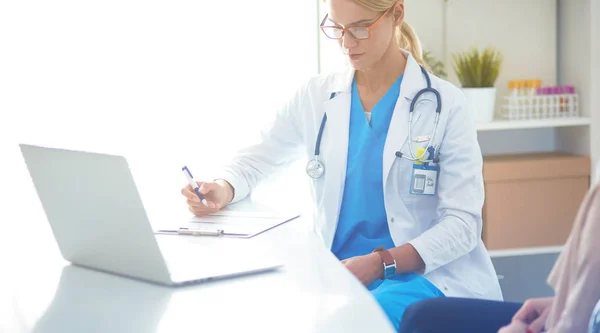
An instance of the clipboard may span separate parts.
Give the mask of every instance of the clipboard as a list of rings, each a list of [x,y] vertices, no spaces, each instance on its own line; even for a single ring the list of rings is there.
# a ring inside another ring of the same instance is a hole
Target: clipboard
[[[172,234],[198,236],[219,236],[243,238],[251,238],[283,224],[298,218],[300,214],[286,214],[276,213],[254,212],[228,211],[220,211],[209,215],[201,217],[194,217],[176,230],[159,230],[154,233],[161,234]]]

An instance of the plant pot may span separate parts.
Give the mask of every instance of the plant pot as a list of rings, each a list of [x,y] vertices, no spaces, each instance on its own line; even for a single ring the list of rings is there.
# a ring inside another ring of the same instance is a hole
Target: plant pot
[[[462,89],[467,99],[471,105],[471,110],[474,116],[475,122],[490,122],[494,120],[496,91],[496,87],[491,87],[487,88],[464,88]]]

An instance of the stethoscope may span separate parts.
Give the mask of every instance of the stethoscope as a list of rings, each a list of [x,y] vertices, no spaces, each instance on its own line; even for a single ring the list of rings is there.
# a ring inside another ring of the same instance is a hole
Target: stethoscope
[[[423,73],[427,83],[427,87],[417,92],[410,105],[409,114],[408,134],[409,150],[410,156],[406,156],[402,152],[398,151],[394,155],[399,158],[404,158],[411,161],[415,161],[431,163],[439,163],[438,159],[434,157],[434,150],[431,144],[434,140],[437,130],[441,108],[441,98],[440,94],[436,89],[432,88],[430,78],[425,69],[421,65],[421,72]],[[419,97],[423,94],[429,92],[434,94],[436,98],[436,114],[434,122],[434,128],[431,136],[426,141],[428,142],[425,150],[418,156],[414,155],[412,147],[412,122],[415,106]],[[315,146],[313,159],[309,160],[306,166],[306,172],[309,177],[316,179],[321,177],[325,171],[325,164],[319,159],[320,155],[320,148],[322,136],[327,120],[327,114],[324,112],[319,129]],[[335,91],[330,95],[330,99],[334,98],[336,95]],[[428,158],[424,159],[425,154],[429,153]]]

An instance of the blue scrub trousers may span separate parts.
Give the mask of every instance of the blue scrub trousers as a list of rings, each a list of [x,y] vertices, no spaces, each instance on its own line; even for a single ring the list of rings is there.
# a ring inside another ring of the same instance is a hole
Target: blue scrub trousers
[[[400,327],[406,309],[412,304],[422,300],[434,298],[444,297],[443,293],[426,279],[416,274],[411,273],[398,275],[394,280],[378,280],[371,284],[368,288],[394,326],[397,331]]]

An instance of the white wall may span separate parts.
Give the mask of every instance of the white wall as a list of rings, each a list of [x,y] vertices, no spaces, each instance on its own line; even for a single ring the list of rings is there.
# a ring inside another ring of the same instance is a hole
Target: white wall
[[[447,45],[446,41],[447,25],[447,3],[443,0],[405,0],[405,21],[414,28],[422,44],[423,49],[431,52],[436,58],[446,62],[446,57]],[[446,66],[447,72],[450,67]]]
[[[557,130],[557,145],[559,149],[569,151],[574,153],[590,155],[592,162],[592,179],[598,176],[596,166],[600,160],[600,65],[598,61],[600,57],[600,5],[598,1],[580,1],[558,0],[559,14],[558,20],[559,24],[558,36],[559,46],[559,78],[562,83],[574,83],[580,96],[580,108],[583,115],[592,118],[592,125],[588,128],[567,128]]]
[[[596,167],[593,172],[593,179],[600,180],[600,60],[600,1],[591,1],[591,21],[590,19],[591,27],[590,29],[591,33],[590,44],[591,49],[590,64],[590,75],[592,79],[590,83],[590,106],[589,110],[593,120],[591,127],[592,132],[591,139],[591,154],[593,162]]]
[[[508,0],[504,1],[490,0],[407,0],[405,4],[406,12],[406,19],[416,30],[424,47],[445,62],[450,82],[460,85],[452,68],[451,57],[452,53],[463,52],[473,46],[483,47],[490,46],[497,47],[503,53],[505,60],[496,84],[497,92],[496,110],[500,110],[503,98],[508,92],[507,81],[517,79],[541,79],[543,84],[552,85],[556,84],[556,13],[557,9],[555,1],[543,0]]]

